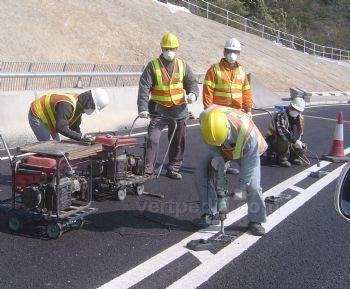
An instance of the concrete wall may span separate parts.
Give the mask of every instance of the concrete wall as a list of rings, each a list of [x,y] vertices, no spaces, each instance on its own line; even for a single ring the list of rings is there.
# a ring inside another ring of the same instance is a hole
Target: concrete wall
[[[21,145],[35,141],[35,137],[29,125],[27,117],[31,102],[36,98],[48,92],[48,91],[19,91],[15,92],[0,92],[1,103],[0,110],[0,133],[4,136],[10,147]],[[104,109],[101,114],[89,116],[83,115],[82,125],[81,126],[82,132],[93,132],[113,130],[130,127],[137,114],[137,95],[138,87],[116,87],[112,88],[106,88],[110,96],[111,101],[109,106]],[[265,85],[252,75],[250,75],[250,79],[254,100],[256,107],[270,107],[281,102],[281,97],[267,89]],[[202,86],[200,83],[200,96],[195,104],[189,104],[189,109],[196,118],[203,109],[202,102]],[[136,127],[147,125],[147,120],[138,120]],[[64,90],[54,90],[57,91],[70,91],[82,92],[87,89],[68,89]]]
[[[47,92],[47,91],[18,91],[16,92],[1,92],[0,95],[2,105],[0,107],[0,132],[5,138],[9,145],[12,147],[35,141],[35,137],[29,125],[27,117],[30,105],[35,98]],[[81,126],[82,132],[91,132],[111,130],[116,130],[122,128],[130,127],[137,114],[137,95],[138,87],[118,87],[114,88],[106,88],[110,95],[111,100],[110,105],[103,110],[101,114],[89,116],[83,115],[82,125]],[[202,107],[201,97],[196,104],[190,104],[189,108],[197,117],[200,112]],[[136,126],[143,126],[147,125],[147,120],[138,120]],[[87,89],[68,89],[60,91],[74,91],[81,92]]]

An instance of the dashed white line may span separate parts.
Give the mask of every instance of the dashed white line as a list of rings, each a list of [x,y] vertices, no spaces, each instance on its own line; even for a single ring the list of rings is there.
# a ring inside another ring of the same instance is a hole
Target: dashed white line
[[[147,277],[156,272],[173,261],[190,251],[185,247],[188,242],[195,239],[208,239],[218,232],[218,227],[212,226],[204,230],[201,230],[191,235],[186,238],[154,256],[123,274],[98,288],[101,289],[108,289],[117,288],[119,289],[128,288],[138,283]],[[273,187],[264,193],[264,197],[268,196],[277,195],[304,179],[309,175],[311,171],[318,171],[330,163],[323,160],[318,168],[317,165],[310,167]],[[247,212],[247,205],[245,204],[229,213],[227,218],[224,222],[227,227],[245,216]],[[350,149],[346,149],[346,153],[350,152]]]
[[[212,276],[237,257],[258,241],[262,237],[253,236],[246,233],[240,237],[213,256],[211,259],[201,264],[167,288],[172,289],[181,289],[185,288],[187,289],[196,288],[208,280]],[[280,223],[314,196],[327,185],[338,177],[344,165],[342,165],[312,185],[304,192],[289,201],[284,205],[269,216],[268,216],[266,224],[264,226],[267,233]]]

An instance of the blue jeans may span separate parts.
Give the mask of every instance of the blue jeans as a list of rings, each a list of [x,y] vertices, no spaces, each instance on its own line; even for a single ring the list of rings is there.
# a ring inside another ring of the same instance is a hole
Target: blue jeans
[[[28,120],[33,132],[35,135],[38,141],[47,141],[51,139],[51,136],[53,140],[55,140],[60,141],[60,137],[58,133],[56,133],[53,135],[51,135],[49,130],[44,123],[40,122],[42,121],[34,115],[30,109],[28,115]]]
[[[247,194],[248,216],[249,221],[261,223],[266,221],[266,209],[262,194],[262,189],[260,186],[260,158],[256,143],[248,142],[247,146],[245,149],[245,154],[239,162],[240,166],[239,186],[241,190]],[[211,164],[211,160],[215,157],[222,157],[220,150],[216,147],[208,146],[208,153],[202,160],[197,168],[195,176],[196,187],[199,194],[202,215],[203,213],[214,215],[218,213],[217,208],[217,195],[213,179],[210,179],[208,175],[209,165]]]

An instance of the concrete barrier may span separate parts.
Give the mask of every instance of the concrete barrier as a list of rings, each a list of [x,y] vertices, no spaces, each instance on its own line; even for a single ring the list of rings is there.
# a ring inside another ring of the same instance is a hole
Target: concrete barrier
[[[29,125],[27,117],[31,102],[36,98],[48,92],[48,91],[18,91],[16,92],[1,92],[0,96],[2,104],[0,107],[0,133],[4,136],[10,147],[21,145],[35,141],[35,137]],[[137,115],[137,97],[138,87],[117,87],[115,88],[104,88],[108,91],[111,100],[110,105],[103,110],[99,115],[86,116],[84,113],[81,128],[82,132],[92,132],[114,130],[129,128]],[[189,109],[197,118],[202,109],[202,94],[200,91],[200,96],[196,104],[189,104]],[[138,120],[135,127],[146,126],[148,122],[147,120]],[[82,92],[87,89],[67,89],[65,90],[54,90],[57,91]]]

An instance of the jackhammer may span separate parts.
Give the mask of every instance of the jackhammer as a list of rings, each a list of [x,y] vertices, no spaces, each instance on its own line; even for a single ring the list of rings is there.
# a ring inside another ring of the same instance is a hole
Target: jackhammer
[[[221,228],[219,233],[220,237],[225,235],[224,226],[224,221],[227,217],[228,209],[228,193],[226,173],[226,165],[224,159],[221,157],[216,157],[211,160],[209,171],[210,173],[208,180],[213,180],[215,189],[217,194],[217,209],[219,217],[221,224]]]

